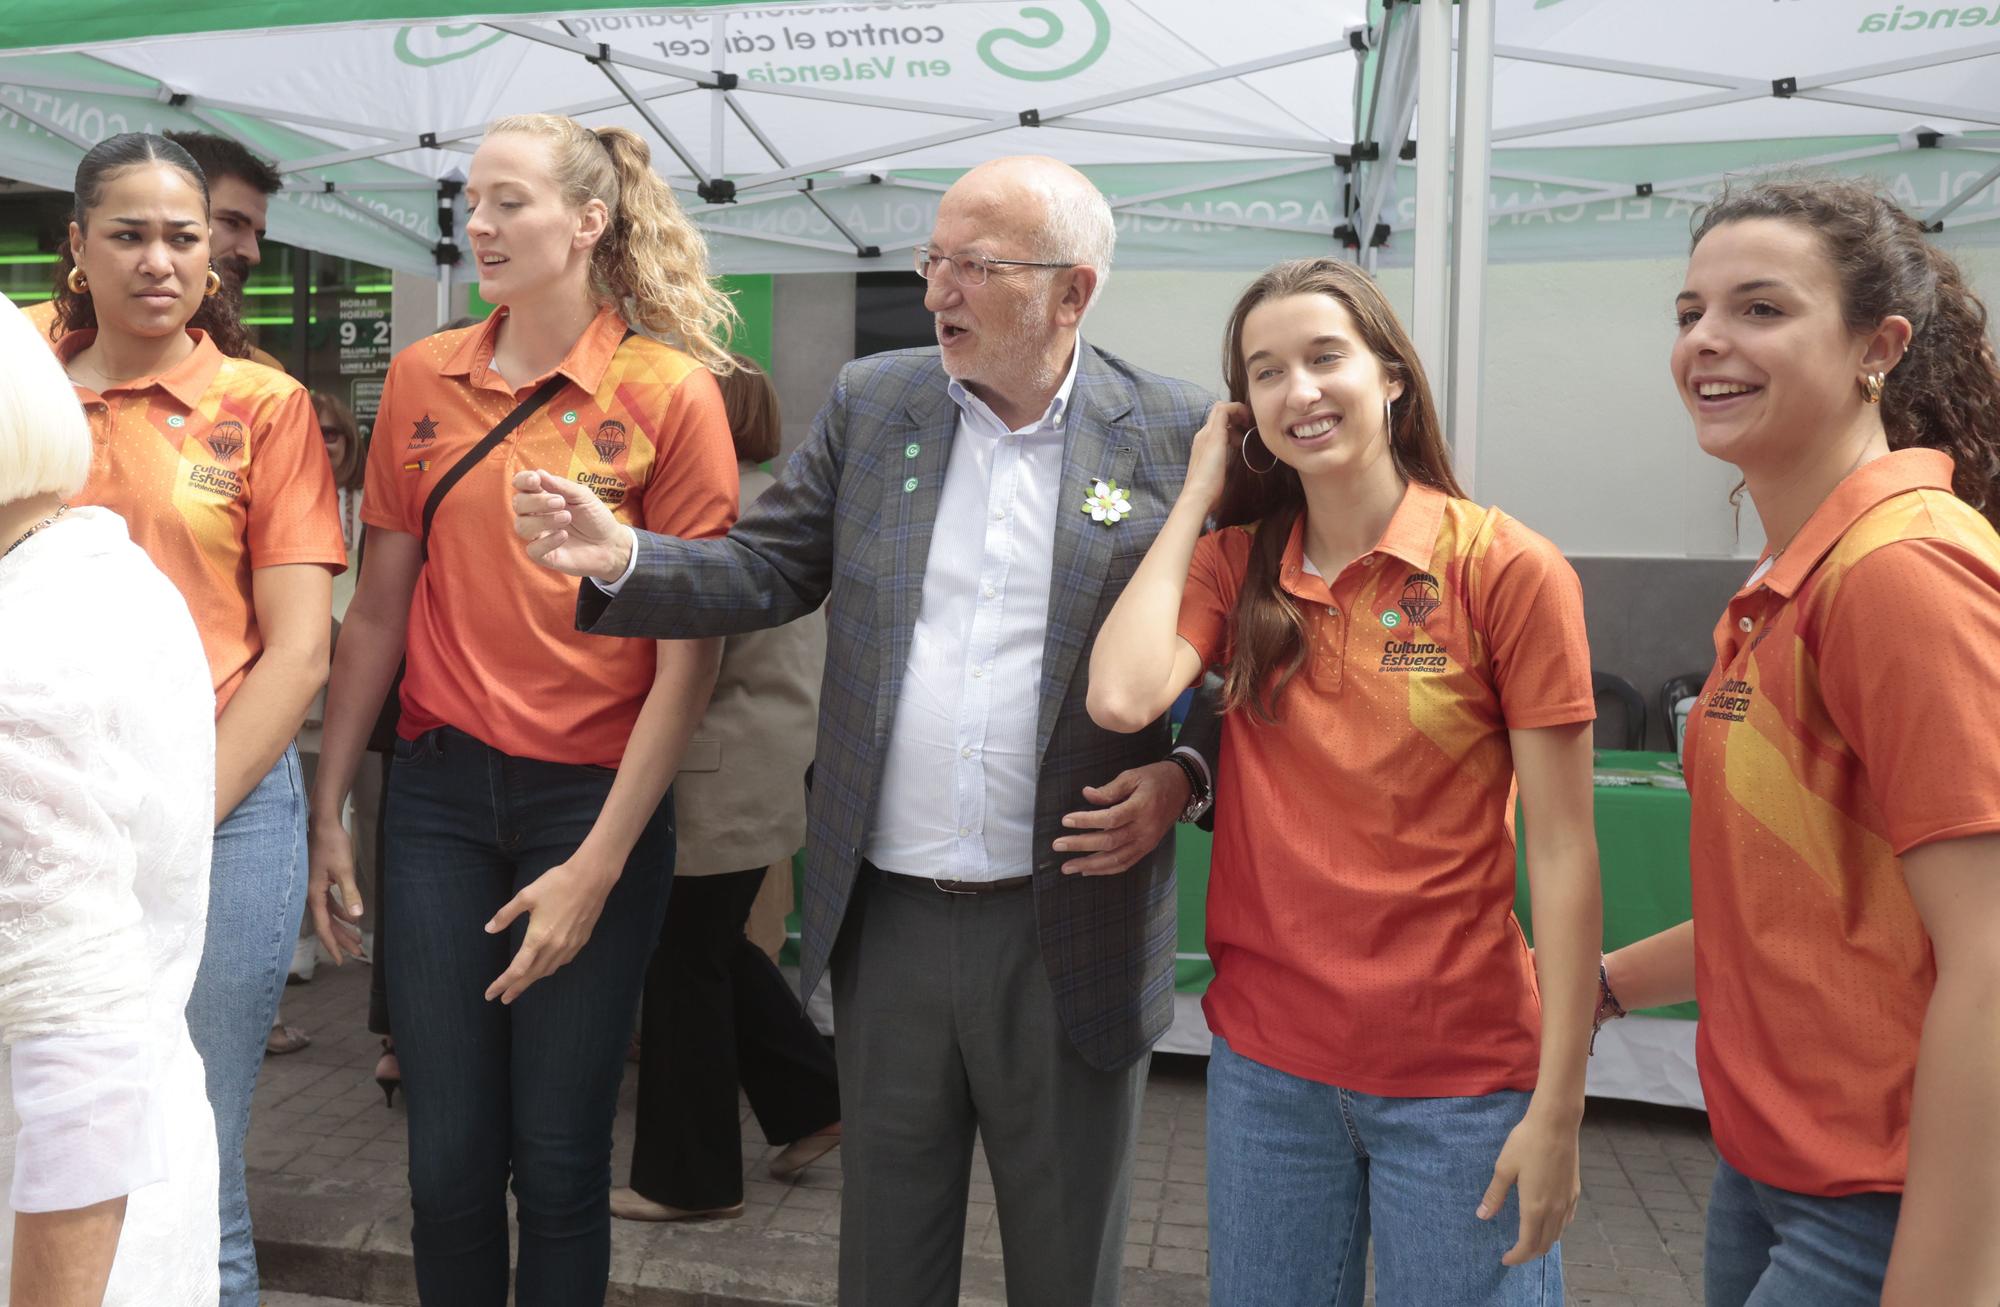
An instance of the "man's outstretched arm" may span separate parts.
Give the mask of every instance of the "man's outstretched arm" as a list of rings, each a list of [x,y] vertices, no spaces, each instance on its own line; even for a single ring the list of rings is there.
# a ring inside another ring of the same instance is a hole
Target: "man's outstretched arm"
[[[844,387],[839,383],[803,445],[725,537],[685,541],[627,527],[589,490],[544,471],[522,472],[515,477],[513,503],[517,530],[531,559],[560,572],[585,578],[578,600],[577,629],[596,634],[672,640],[727,635],[784,624],[818,608],[830,589],[844,416]]]

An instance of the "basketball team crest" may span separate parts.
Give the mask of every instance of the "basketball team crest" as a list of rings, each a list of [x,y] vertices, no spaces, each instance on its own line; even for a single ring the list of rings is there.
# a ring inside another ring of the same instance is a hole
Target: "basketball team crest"
[[[1398,606],[1413,624],[1422,626],[1426,620],[1440,605],[1440,587],[1436,577],[1426,572],[1417,572],[1409,575],[1404,584]]]
[[[218,461],[228,462],[241,453],[245,445],[245,434],[241,423],[234,420],[225,420],[214,424],[206,440],[207,446]]]
[[[629,441],[626,426],[615,420],[608,419],[598,425],[591,442],[601,461],[609,464],[628,447]]]

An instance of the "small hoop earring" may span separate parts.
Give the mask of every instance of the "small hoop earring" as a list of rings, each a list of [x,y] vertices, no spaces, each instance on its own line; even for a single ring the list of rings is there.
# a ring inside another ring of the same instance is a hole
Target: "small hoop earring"
[[[73,266],[67,277],[66,283],[71,293],[78,295],[86,294],[88,290],[88,282],[80,266]]]
[[[211,267],[206,273],[204,298],[213,298],[221,292],[223,283],[217,271]]]
[[[1886,382],[1886,373],[1876,372],[1866,376],[1861,380],[1864,402],[1870,405],[1880,404]]]
[[[1244,464],[1252,473],[1260,476],[1269,472],[1276,466],[1279,461],[1274,453],[1267,448],[1267,453],[1271,453],[1271,463],[1262,469],[1256,468],[1251,462],[1247,452],[1247,448],[1250,438],[1254,435],[1259,435],[1258,429],[1254,425],[1245,432],[1239,451]]]

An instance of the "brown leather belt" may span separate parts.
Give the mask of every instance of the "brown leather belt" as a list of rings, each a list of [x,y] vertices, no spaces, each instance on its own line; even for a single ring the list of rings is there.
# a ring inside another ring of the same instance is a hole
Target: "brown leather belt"
[[[885,871],[871,863],[863,861],[864,868],[880,877],[892,878],[898,882],[931,887],[942,893],[961,895],[984,895],[1026,888],[1032,884],[1033,878],[1031,874],[992,880],[967,880],[926,877]]]

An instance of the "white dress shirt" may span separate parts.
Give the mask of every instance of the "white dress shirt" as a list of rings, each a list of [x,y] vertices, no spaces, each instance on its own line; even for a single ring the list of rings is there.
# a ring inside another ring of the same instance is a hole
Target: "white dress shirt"
[[[943,484],[908,661],[893,719],[877,806],[864,856],[885,871],[947,879],[996,880],[1029,874],[1032,868],[1038,710],[1067,417],[1082,345],[1079,341],[1059,389],[1044,414],[1019,430],[1010,430],[987,405],[954,379],[947,388],[959,415]]]

